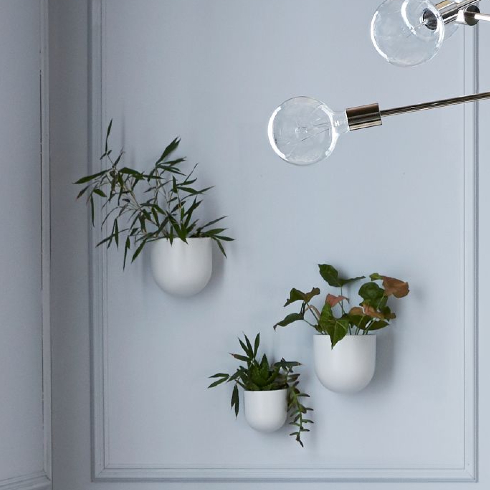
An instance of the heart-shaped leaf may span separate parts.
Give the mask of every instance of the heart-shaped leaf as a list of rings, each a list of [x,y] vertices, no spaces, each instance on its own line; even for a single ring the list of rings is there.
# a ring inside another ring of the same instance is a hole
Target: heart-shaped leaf
[[[383,285],[385,289],[385,295],[390,296],[392,295],[397,298],[403,298],[409,294],[409,283],[405,282],[398,279],[385,276],[383,276]]]
[[[330,286],[335,287],[342,287],[347,284],[365,278],[363,276],[352,278],[347,279],[339,277],[339,273],[332,265],[326,264],[319,264],[319,272],[322,277]]]
[[[326,264],[319,264],[319,272],[322,277],[330,286],[335,287],[341,287],[342,285],[339,280],[339,274],[337,270],[333,266]]]
[[[374,282],[369,282],[364,284],[363,284],[359,290],[359,295],[364,299],[363,303],[375,307],[377,307],[380,302],[383,298],[384,294],[384,290]]]
[[[345,300],[348,300],[348,298],[344,296],[337,296],[330,294],[328,294],[326,298],[326,301],[332,308],[341,302]]]
[[[286,302],[284,306],[287,306],[295,302],[300,301],[307,303],[314,297],[320,294],[320,288],[313,288],[309,293],[305,293],[293,287],[290,292],[290,296]]]
[[[332,350],[335,346],[335,345],[347,335],[349,327],[349,323],[348,319],[336,319],[327,325],[327,331],[331,339]]]
[[[274,326],[274,330],[278,326],[284,327],[294,322],[304,319],[304,315],[300,313],[293,313],[288,315],[280,322],[279,322],[275,325]]]
[[[369,305],[364,305],[364,313],[368,316],[372,318],[384,319],[385,318],[383,314],[375,309],[375,308]]]

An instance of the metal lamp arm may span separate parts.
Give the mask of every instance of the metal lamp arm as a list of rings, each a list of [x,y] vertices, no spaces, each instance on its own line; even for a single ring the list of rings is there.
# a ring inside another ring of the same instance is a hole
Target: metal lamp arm
[[[479,21],[483,21],[490,22],[490,15],[488,14],[484,14],[478,11],[478,12],[471,10],[466,10],[464,13],[465,23],[469,25],[473,25],[475,24]]]
[[[395,108],[390,109],[380,110],[378,103],[346,109],[346,113],[348,125],[351,131],[382,125],[382,118],[390,116],[422,111],[473,102],[481,101],[490,99],[490,92],[484,92],[482,93],[469,95],[434,101]]]
[[[458,2],[451,0],[445,0],[435,5],[444,20],[446,24],[454,22],[471,26],[475,26],[480,21],[490,21],[490,15],[481,13],[479,7],[480,0],[462,0]]]

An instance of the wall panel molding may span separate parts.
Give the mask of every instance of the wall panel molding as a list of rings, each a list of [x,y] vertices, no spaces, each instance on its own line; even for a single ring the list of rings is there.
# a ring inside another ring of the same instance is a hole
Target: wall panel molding
[[[44,471],[30,474],[6,480],[0,482],[0,490],[43,490],[51,488],[51,478],[47,475],[50,474],[50,470],[46,471],[46,468]]]
[[[50,294],[51,274],[51,226],[50,203],[50,163],[49,140],[49,13],[49,0],[41,0],[41,40],[40,63],[41,127],[41,162],[42,196],[42,272],[43,338],[42,342],[43,354],[43,411],[44,433],[44,465],[45,487],[51,486],[52,474],[52,425],[51,421],[52,415],[51,392],[51,335]]]
[[[464,276],[465,280],[464,297],[464,362],[465,370],[464,393],[464,464],[459,467],[413,467],[408,463],[406,468],[361,467],[357,468],[338,468],[315,466],[300,468],[242,466],[238,468],[220,466],[208,467],[186,464],[170,467],[147,465],[117,465],[109,463],[109,455],[107,395],[107,345],[108,323],[107,303],[108,293],[108,277],[107,253],[105,247],[95,248],[95,243],[99,242],[101,216],[96,214],[96,223],[91,232],[90,244],[91,256],[91,323],[92,389],[92,476],[94,481],[320,481],[390,481],[395,482],[420,481],[477,481],[477,350],[476,345],[477,323],[477,198],[478,154],[477,139],[478,127],[477,110],[474,105],[466,105],[465,110],[464,202]],[[99,171],[103,136],[105,76],[104,49],[106,32],[105,28],[106,12],[104,0],[90,0],[91,30],[89,36],[91,55],[90,83],[91,135],[90,151],[92,173]],[[477,30],[467,29],[465,33],[465,86],[467,94],[477,90],[478,54],[478,39]]]
[[[43,432],[44,466],[42,471],[19,476],[0,481],[0,490],[44,490],[52,487],[52,453],[51,430],[51,351],[50,328],[50,190],[49,127],[49,61],[48,38],[49,30],[48,7],[48,0],[38,0],[40,7],[40,35],[39,44],[40,48],[39,65],[39,90],[41,113],[40,121],[41,149],[40,157],[41,173],[41,207],[40,211],[41,229],[42,291],[42,386]]]

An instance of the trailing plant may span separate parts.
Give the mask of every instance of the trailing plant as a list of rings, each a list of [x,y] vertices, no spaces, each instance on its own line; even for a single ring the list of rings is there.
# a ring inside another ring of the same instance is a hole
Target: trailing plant
[[[388,304],[389,297],[402,298],[409,294],[409,284],[398,279],[374,273],[369,276],[370,280],[361,285],[358,294],[361,299],[359,306],[349,307],[349,298],[343,295],[343,287],[366,278],[363,276],[348,279],[340,277],[338,272],[332,265],[322,264],[319,268],[320,276],[332,287],[339,288],[339,295],[327,294],[323,305],[319,309],[311,303],[314,298],[322,293],[316,286],[306,293],[294,288],[290,291],[290,295],[286,302],[285,307],[297,302],[301,303],[300,311],[288,315],[274,326],[274,330],[279,326],[284,327],[298,321],[304,321],[312,327],[320,334],[330,336],[332,348],[348,334],[353,335],[366,335],[372,332],[387,327],[396,316]]]
[[[110,232],[96,246],[104,244],[109,248],[113,244],[118,248],[120,243],[124,243],[124,268],[128,254],[131,250],[133,262],[148,243],[163,238],[171,240],[180,239],[187,243],[187,239],[208,237],[216,242],[221,252],[226,256],[222,242],[234,240],[222,233],[227,229],[212,226],[224,219],[225,215],[201,225],[194,214],[202,203],[202,196],[213,187],[195,189],[196,179],[194,175],[197,163],[187,175],[180,167],[187,160],[183,157],[177,158],[173,156],[180,144],[180,139],[176,138],[168,145],[155,163],[151,171],[147,173],[122,165],[124,151],[122,150],[114,157],[109,145],[109,139],[113,123],[111,119],[106,134],[104,152],[100,159],[105,162],[106,169],[78,180],[75,184],[84,186],[76,198],[80,198],[85,195],[90,206],[92,226],[95,221],[95,199],[102,200],[103,219],[101,225],[103,230],[106,225]]]
[[[302,399],[310,396],[300,391],[299,387],[299,380],[300,374],[293,371],[293,369],[299,367],[300,363],[287,361],[283,359],[275,363],[270,363],[265,353],[259,361],[258,351],[260,344],[260,333],[255,338],[253,346],[245,334],[244,341],[238,339],[244,354],[231,354],[233,358],[243,363],[233,374],[219,373],[209,377],[217,380],[210,384],[208,388],[212,388],[224,383],[234,383],[231,399],[231,406],[238,417],[240,405],[239,387],[247,391],[258,391],[287,390],[287,407],[290,424],[296,429],[290,434],[303,446],[301,435],[309,430],[305,426],[314,422],[307,418],[307,412],[314,410],[303,405]]]

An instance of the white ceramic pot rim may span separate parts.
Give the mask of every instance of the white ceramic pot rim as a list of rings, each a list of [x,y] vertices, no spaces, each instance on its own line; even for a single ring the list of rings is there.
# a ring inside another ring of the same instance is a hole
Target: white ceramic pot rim
[[[359,338],[374,337],[377,335],[374,333],[370,333],[365,335],[359,334],[357,335],[348,333],[342,340],[338,341],[339,342],[340,342],[346,338],[348,337],[353,338]],[[331,337],[327,334],[323,334],[315,333],[314,336],[321,337],[329,338]]]
[[[280,392],[287,391],[287,388],[282,388],[284,389],[272,390],[244,390],[244,392],[248,393],[259,394],[263,394],[276,393]]]
[[[187,240],[187,242],[191,240],[195,241],[202,240],[211,240],[211,237],[189,237],[185,240]],[[170,238],[164,237],[162,237],[152,241],[156,242],[165,240],[170,242]],[[178,237],[174,237],[173,240],[174,241],[185,243],[182,239]]]

